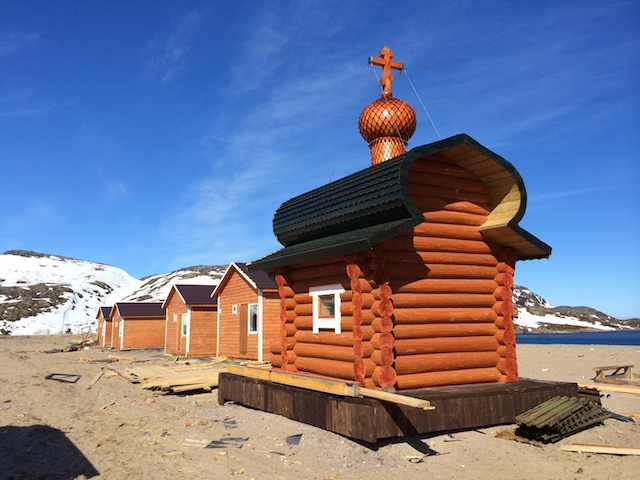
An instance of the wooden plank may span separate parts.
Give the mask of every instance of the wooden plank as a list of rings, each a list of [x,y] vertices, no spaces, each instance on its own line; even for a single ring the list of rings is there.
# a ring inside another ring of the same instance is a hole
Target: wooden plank
[[[122,378],[130,382],[131,383],[140,383],[140,380],[133,376],[121,371],[114,367],[108,364],[105,368],[109,370],[114,372]]]
[[[348,384],[343,382],[308,376],[275,371],[252,367],[247,367],[230,365],[226,367],[228,372],[251,377],[258,378],[276,383],[298,387],[316,391],[344,396],[357,397],[359,387],[356,383]]]
[[[101,370],[91,381],[86,388],[86,389],[90,389],[101,377],[103,374],[104,372],[101,368]]]
[[[597,453],[619,455],[640,455],[640,448],[623,446],[597,444],[575,443],[569,443],[559,446],[560,450],[576,452]]]
[[[416,408],[420,408],[423,410],[433,410],[436,408],[431,405],[429,401],[388,392],[365,388],[360,388],[359,391],[360,396],[364,397],[373,398],[402,405],[404,405]]]
[[[590,388],[595,389],[599,391],[606,391],[611,392],[628,394],[635,395],[640,395],[640,387],[632,386],[614,385],[610,384],[594,383],[578,383],[577,385],[581,388]]]

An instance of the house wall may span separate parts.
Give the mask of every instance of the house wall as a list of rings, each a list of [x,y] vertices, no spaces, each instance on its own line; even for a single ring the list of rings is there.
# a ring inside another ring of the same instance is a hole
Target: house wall
[[[122,349],[133,349],[156,348],[160,348],[164,346],[165,323],[165,317],[140,317],[132,318],[125,318],[124,335],[124,340]]]
[[[217,342],[217,306],[206,307],[202,306],[198,306],[191,309],[190,340],[188,355],[192,356],[197,355],[215,355]]]
[[[111,344],[111,348],[120,349],[120,325],[122,318],[117,310],[114,307],[114,312],[112,318],[112,329]]]
[[[166,337],[164,341],[165,353],[175,355],[185,355],[185,342],[181,335],[181,330],[182,314],[187,312],[187,308],[182,299],[173,289],[166,305]],[[174,314],[178,315],[177,321],[174,321]]]
[[[113,323],[111,318],[102,318],[99,323],[98,338],[98,345],[105,347],[111,347],[112,329],[112,323]],[[102,337],[102,324],[100,323],[106,324],[104,337]]]
[[[258,298],[257,293],[241,276],[237,271],[233,271],[227,283],[221,292],[218,301],[218,308],[221,308],[220,318],[219,347],[218,355],[223,356],[246,358],[257,358],[257,335],[252,335],[248,337],[247,348],[247,355],[241,355],[240,350],[240,327],[241,321],[240,316],[241,304],[258,303]],[[237,312],[233,315],[232,308],[233,304],[237,306]],[[248,354],[255,349],[255,353],[252,357]],[[242,334],[246,336],[249,334],[243,329]]]
[[[247,322],[241,322],[241,314],[246,310],[241,306],[258,302],[258,293],[237,271],[233,271],[228,281],[221,291],[217,306],[220,310],[219,356],[226,356],[253,359],[258,359],[259,338],[257,333],[249,334]],[[267,290],[262,293],[263,298],[262,305],[263,338],[262,347],[262,358],[266,360],[270,359],[270,344],[272,340],[279,337],[280,328],[279,324],[280,308],[280,299],[276,291]],[[245,355],[241,351],[240,335],[245,335],[247,348]],[[232,305],[237,305],[237,314],[232,314]]]
[[[366,387],[407,389],[431,386],[518,380],[512,316],[513,312],[512,293],[514,268],[517,255],[514,251],[485,241],[479,228],[486,220],[492,207],[488,187],[472,173],[437,154],[413,161],[409,174],[409,191],[415,204],[424,214],[426,221],[413,229],[375,246],[370,252],[289,266],[275,276],[282,304],[279,339],[271,343],[273,365],[289,371],[303,371],[355,381]],[[309,287],[340,283],[346,290],[341,296],[341,335],[328,330],[312,334],[312,307]]]

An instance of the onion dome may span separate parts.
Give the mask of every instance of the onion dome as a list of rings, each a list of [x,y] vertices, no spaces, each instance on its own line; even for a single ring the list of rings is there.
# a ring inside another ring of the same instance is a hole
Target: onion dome
[[[380,98],[370,103],[364,108],[359,117],[358,126],[360,133],[368,143],[371,151],[371,164],[375,165],[389,159],[405,153],[408,140],[413,134],[417,124],[417,120],[415,112],[409,104],[400,99],[394,98],[391,92],[391,84],[394,79],[390,69],[401,70],[405,69],[403,63],[392,61],[393,53],[386,45],[379,52],[379,57],[369,57],[369,65],[382,66],[382,77],[380,84],[383,90]]]
[[[391,95],[384,95],[373,101],[364,108],[359,117],[358,126],[361,135],[368,143],[371,150],[371,161],[373,165],[405,153],[408,140],[416,130],[417,118],[414,110],[408,103]]]

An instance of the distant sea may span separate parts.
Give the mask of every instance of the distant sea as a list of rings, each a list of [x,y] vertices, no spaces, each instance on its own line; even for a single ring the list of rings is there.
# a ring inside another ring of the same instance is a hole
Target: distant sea
[[[516,334],[516,344],[554,344],[605,345],[619,345],[640,346],[640,330],[625,330],[621,331],[587,332],[561,333],[535,334]]]

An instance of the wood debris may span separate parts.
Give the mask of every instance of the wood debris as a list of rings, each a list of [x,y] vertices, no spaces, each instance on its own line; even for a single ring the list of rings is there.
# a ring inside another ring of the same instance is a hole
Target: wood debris
[[[177,393],[200,390],[208,391],[218,386],[219,371],[223,371],[223,367],[217,365],[227,359],[217,359],[211,362],[199,364],[179,365],[139,365],[126,368],[125,371],[129,374],[136,377],[141,383],[142,388]]]

